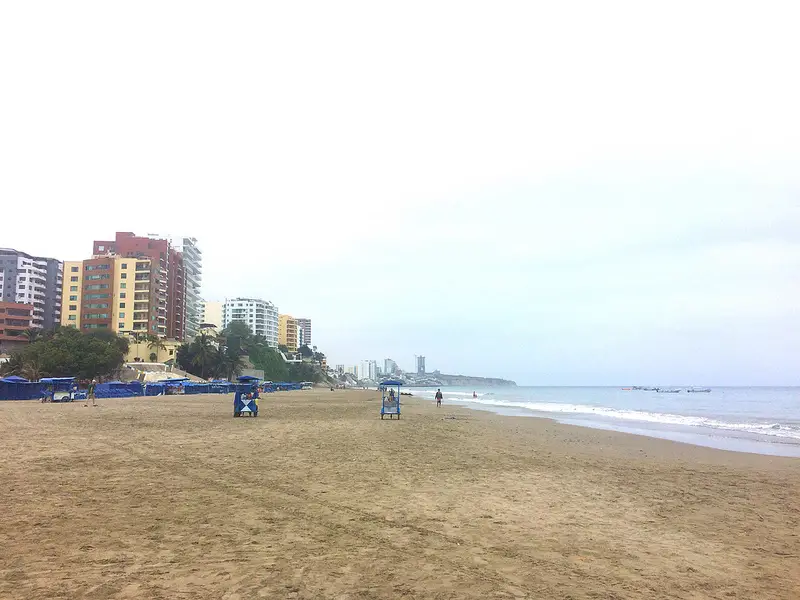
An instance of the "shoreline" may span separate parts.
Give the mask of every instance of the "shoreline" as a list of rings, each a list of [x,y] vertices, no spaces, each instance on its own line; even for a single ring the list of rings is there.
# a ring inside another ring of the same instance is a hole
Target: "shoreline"
[[[606,431],[612,431],[658,439],[664,439],[706,448],[761,455],[800,458],[800,441],[794,438],[772,436],[728,429],[653,422],[649,421],[629,421],[580,412],[570,413],[528,409],[524,406],[502,405],[474,402],[467,398],[446,398],[444,402],[472,410],[513,417],[545,419],[564,424]],[[425,402],[432,401],[421,395],[411,395],[415,399]]]

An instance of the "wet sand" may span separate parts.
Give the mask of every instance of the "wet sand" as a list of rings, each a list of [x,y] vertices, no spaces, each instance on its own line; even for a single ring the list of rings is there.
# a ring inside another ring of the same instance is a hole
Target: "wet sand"
[[[401,421],[379,420],[377,392],[316,390],[268,395],[262,402],[259,419],[231,418],[231,395],[99,400],[100,407],[0,401],[0,598],[31,600],[49,598],[565,598],[725,598],[800,598],[800,459],[727,452],[627,434],[562,425],[544,419],[508,417],[446,405],[438,410],[430,403],[406,398]]]

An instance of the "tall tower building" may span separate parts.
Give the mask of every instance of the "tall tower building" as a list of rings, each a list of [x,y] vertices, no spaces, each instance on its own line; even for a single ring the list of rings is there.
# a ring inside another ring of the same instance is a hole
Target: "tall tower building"
[[[416,370],[417,374],[422,375],[426,374],[426,369],[425,356],[415,356],[416,364]]]

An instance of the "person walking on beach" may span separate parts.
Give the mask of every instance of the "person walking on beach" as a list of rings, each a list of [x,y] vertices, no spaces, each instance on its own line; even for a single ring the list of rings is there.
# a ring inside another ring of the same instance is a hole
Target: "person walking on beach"
[[[442,402],[443,396],[440,389],[437,389],[436,396],[435,394],[436,403],[436,407],[440,407]]]
[[[90,398],[92,402],[92,406],[97,406],[96,401],[95,392],[97,380],[93,378],[88,387],[87,392],[87,403],[83,406],[88,406],[88,401]]]

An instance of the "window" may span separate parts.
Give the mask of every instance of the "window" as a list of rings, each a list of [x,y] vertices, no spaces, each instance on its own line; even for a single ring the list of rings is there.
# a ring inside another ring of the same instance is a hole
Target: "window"
[[[110,268],[109,264],[102,264],[98,265],[86,265],[85,270],[89,271],[92,270],[107,270]]]
[[[91,280],[96,280],[109,279],[111,275],[107,274],[100,274],[96,275],[87,275],[84,279]]]
[[[124,302],[120,302],[119,307],[121,309],[127,308],[126,307]]]
[[[120,313],[119,314],[119,318],[123,319],[125,318],[125,314],[126,313],[122,312]]]
[[[120,283],[120,288],[122,289],[126,289],[126,283]]]
[[[120,298],[126,298],[126,293],[124,292],[120,292],[119,295]]]
[[[76,276],[72,276],[70,279],[71,282],[76,282],[80,279]]]
[[[127,269],[127,263],[122,263],[121,268],[123,269]]]
[[[127,273],[121,273],[121,279],[126,279],[127,277]]]
[[[107,294],[88,294],[86,295],[86,299],[105,299],[109,298],[109,294],[105,293]]]
[[[92,303],[94,304],[83,305],[91,309],[97,309],[108,308],[108,303]]]
[[[108,289],[109,285],[107,284],[93,284],[95,285],[90,285],[86,286],[85,290],[93,290]]]
[[[84,320],[85,319],[106,319],[110,316],[106,313],[88,313],[83,315]]]
[[[101,252],[105,250],[105,246],[103,245],[99,245],[98,247],[98,251],[102,251]]]
[[[77,272],[79,271],[79,267],[75,266],[72,266],[71,268],[71,272]]]
[[[118,328],[120,331],[124,329],[125,324],[123,323],[118,323]]]
[[[77,320],[77,316],[75,315],[69,315],[68,318],[69,321],[75,321]]]
[[[77,301],[78,299],[77,295],[70,295],[69,297],[69,301]]]
[[[169,350],[169,354],[171,357],[174,353],[174,350],[172,349]]]
[[[78,290],[78,286],[70,286],[70,290],[69,291],[73,292],[77,292]]]
[[[77,310],[77,305],[76,305],[72,304],[74,305],[69,305],[69,309],[70,311],[74,311]]]

